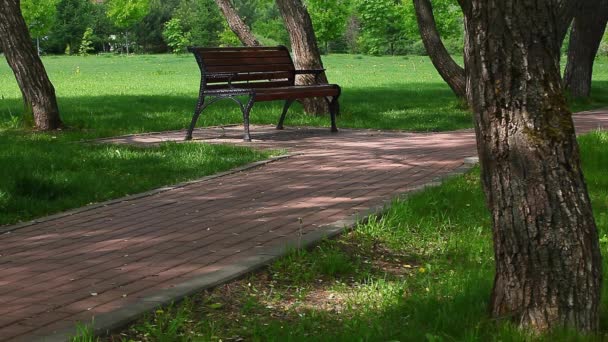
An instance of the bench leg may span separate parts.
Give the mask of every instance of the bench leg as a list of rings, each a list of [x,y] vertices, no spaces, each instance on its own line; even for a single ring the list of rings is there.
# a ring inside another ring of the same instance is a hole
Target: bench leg
[[[288,100],[286,100],[279,122],[276,128],[277,130],[281,130],[284,129],[283,124],[287,113],[290,107],[293,103],[296,100],[290,99]]]
[[[204,96],[200,95],[197,103],[192,120],[185,139],[187,141],[192,139],[192,134],[194,129],[196,125],[196,123],[204,107]]]
[[[336,117],[339,113],[340,107],[339,108],[338,96],[334,96],[329,104],[330,113],[331,121],[331,132],[338,132],[338,131],[336,123]]]
[[[249,117],[250,111],[254,103],[255,99],[255,95],[250,95],[249,100],[246,105],[243,109],[244,132],[244,136],[243,140],[248,142],[252,141],[251,140],[249,125]]]

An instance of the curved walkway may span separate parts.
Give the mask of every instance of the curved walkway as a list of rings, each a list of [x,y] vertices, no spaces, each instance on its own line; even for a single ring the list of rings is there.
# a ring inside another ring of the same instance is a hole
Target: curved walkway
[[[300,129],[277,131],[268,126],[252,127],[255,148],[285,148],[292,156],[249,169],[100,205],[85,208],[24,225],[5,228],[0,238],[0,340],[61,340],[72,332],[76,321],[89,323],[94,315],[97,329],[108,329],[124,323],[143,311],[192,293],[203,287],[230,279],[272,260],[290,248],[316,241],[324,236],[337,234],[345,226],[381,207],[396,195],[415,190],[441,177],[462,171],[464,158],[475,155],[474,134],[470,131],[425,134],[343,129],[337,134],[330,134],[327,129]],[[241,126],[197,130],[194,139],[216,142],[240,143]],[[575,119],[579,133],[608,126],[608,112],[596,111],[578,114]],[[153,144],[162,141],[183,139],[184,132],[169,132],[105,140],[116,143]]]

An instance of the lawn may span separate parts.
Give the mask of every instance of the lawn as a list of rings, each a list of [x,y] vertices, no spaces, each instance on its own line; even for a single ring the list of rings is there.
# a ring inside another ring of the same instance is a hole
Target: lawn
[[[23,117],[19,89],[5,61],[0,62],[0,193],[0,225],[8,224],[180,181],[199,177],[257,159],[266,158],[267,154],[234,148],[207,146],[203,148],[181,144],[171,144],[145,149],[85,145],[74,143],[84,140],[130,133],[182,129],[188,125],[198,92],[199,72],[193,56],[155,55],[129,56],[102,55],[85,57],[50,56],[43,59],[57,92],[61,112],[68,129],[53,133],[32,133],[27,128],[29,120]],[[352,55],[331,55],[324,58],[330,80],[343,86],[342,112],[337,124],[342,127],[438,131],[472,127],[471,116],[440,78],[427,58],[417,56],[383,57],[368,57]],[[572,105],[577,110],[608,105],[608,58],[598,59],[594,73],[595,80],[592,99]],[[241,113],[232,102],[216,104],[208,109],[199,121],[200,126],[241,123]],[[251,119],[255,123],[276,123],[282,103],[258,103],[254,108]],[[286,125],[329,125],[329,118],[306,116],[296,104],[287,119]],[[155,171],[160,162],[162,171]]]
[[[406,200],[396,201],[383,217],[374,218],[335,240],[327,241],[310,251],[295,251],[260,272],[189,298],[183,304],[157,310],[107,340],[118,341],[449,341],[519,341],[538,340],[599,341],[608,339],[608,286],[604,286],[600,333],[595,336],[582,336],[566,331],[557,331],[548,336],[530,336],[505,322],[497,322],[488,318],[487,310],[494,269],[490,221],[479,183],[478,169],[465,175],[454,178],[435,188],[429,189]],[[583,166],[591,196],[604,254],[608,247],[608,180],[604,171],[608,162],[608,132],[588,134],[580,138]],[[604,271],[608,273],[608,259],[604,258]]]
[[[107,55],[103,56],[75,57],[55,56],[43,58],[56,89],[65,122],[72,128],[88,130],[87,136],[104,136],[139,132],[178,129],[186,127],[190,120],[198,92],[200,73],[192,55],[155,55],[124,57]],[[471,127],[470,116],[437,74],[426,57],[366,57],[350,55],[331,55],[324,58],[329,79],[344,87],[339,125],[345,127],[417,130],[448,130]],[[4,99],[0,108],[0,122],[11,125],[18,124],[21,106],[18,89],[7,67],[3,64],[0,68],[0,94]],[[202,126],[242,122],[242,115],[234,103],[228,101],[209,107],[200,120]],[[282,102],[255,104],[251,120],[255,123],[276,123]],[[304,114],[299,106],[295,106],[285,123],[289,125],[328,125],[328,117],[311,117]]]
[[[75,138],[107,136],[128,133],[169,130],[185,128],[189,123],[198,92],[199,72],[193,57],[189,55],[148,55],[127,57],[105,55],[84,57],[50,56],[43,59],[56,89],[64,121],[77,132],[63,134]],[[344,127],[412,130],[421,131],[441,131],[472,127],[472,121],[466,109],[454,96],[438,75],[428,58],[419,56],[375,57],[351,55],[328,55],[324,59],[330,81],[340,84],[343,88],[339,126]],[[7,65],[0,61],[0,130],[20,125],[22,108],[19,91]],[[594,70],[594,95],[592,99],[574,106],[575,110],[608,105],[608,59],[600,58]],[[241,122],[241,113],[234,103],[228,101],[211,106],[198,123],[203,126]],[[252,122],[257,123],[276,123],[282,103],[256,103],[252,112]],[[305,116],[300,107],[295,106],[285,122],[289,125],[317,125],[328,126],[328,118]]]

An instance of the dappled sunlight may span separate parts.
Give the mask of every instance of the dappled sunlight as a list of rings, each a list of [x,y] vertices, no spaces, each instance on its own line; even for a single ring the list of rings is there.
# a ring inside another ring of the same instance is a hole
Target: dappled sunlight
[[[284,131],[274,130],[283,102],[256,103],[251,113],[253,143],[243,143],[242,113],[236,104],[220,102],[203,111],[191,144],[183,142],[196,102],[201,78],[193,56],[156,55],[114,57],[109,55],[82,57],[44,56],[43,61],[56,90],[64,128],[59,132],[32,132],[14,76],[5,62],[0,63],[0,165],[0,193],[1,224],[9,224],[77,207],[194,179],[285,152],[291,156],[258,167],[176,186],[140,198],[134,197],[35,222],[18,229],[0,228],[0,330],[12,325],[25,332],[36,324],[50,331],[72,325],[77,320],[87,323],[94,317],[108,317],[127,304],[160,303],[159,295],[174,293],[196,277],[202,277],[276,253],[277,248],[300,246],[301,241],[338,222],[340,226],[387,204],[391,197],[414,190],[451,174],[462,166],[464,158],[476,155],[473,119],[465,102],[455,97],[427,57],[375,57],[331,54],[323,57],[329,81],[341,85],[339,133],[329,133],[329,116],[308,116],[297,102],[287,115]],[[383,336],[392,341],[391,330],[414,330],[412,340],[440,340],[461,334],[454,302],[471,308],[472,321],[484,330],[485,302],[490,283],[476,269],[452,291],[434,291],[439,282],[433,275],[427,275],[416,303],[401,288],[387,288],[381,277],[345,281],[352,286],[346,290],[327,281],[299,298],[275,299],[270,288],[267,297],[253,302],[269,307],[272,317],[303,321],[320,311],[330,332],[343,321],[354,327],[372,325],[391,317],[398,324],[364,335],[353,334],[352,340],[371,340]],[[441,255],[457,263],[464,255],[488,257],[488,250],[449,249],[459,241],[446,242],[455,226],[450,222],[428,221],[427,211],[438,210],[437,217],[445,217],[447,209],[430,209],[430,200],[419,208],[422,218],[407,228],[396,221],[383,223],[394,232],[425,224],[430,227],[427,238],[409,242],[413,253]],[[572,104],[575,109],[592,108],[608,104],[605,57],[598,59],[592,98]],[[604,111],[585,113],[577,117],[577,133],[608,126],[608,116]],[[370,262],[394,276],[410,276],[398,259]],[[449,326],[436,336],[422,333],[434,322]],[[319,327],[307,326],[302,337],[320,331]],[[437,195],[432,202],[458,201]],[[367,310],[360,310],[363,299],[373,302]],[[408,235],[396,243],[417,240],[415,235]],[[600,174],[587,178],[595,181],[606,177]],[[605,205],[605,197],[592,199]],[[236,150],[224,144],[243,146]],[[605,214],[597,222],[607,222]]]
[[[420,187],[437,178],[444,177],[463,165],[463,158],[475,155],[475,138],[471,130],[435,134],[343,129],[334,135],[326,127],[276,130],[271,126],[252,126],[253,143],[242,142],[242,125],[195,130],[195,141],[216,144],[220,142],[266,150],[283,150],[293,155],[263,166],[196,182],[139,198],[134,198],[41,222],[0,236],[0,276],[3,282],[0,302],[9,306],[15,304],[30,306],[32,310],[15,310],[23,319],[52,313],[73,315],[87,321],[93,316],[107,314],[129,303],[142,302],[180,286],[194,277],[209,275],[228,266],[252,260],[261,255],[272,255],[273,249],[286,246],[337,221],[359,217],[370,208],[384,205],[392,197]],[[155,146],[161,141],[181,139],[181,131],[148,136],[140,141],[131,136],[103,140],[104,143],[136,143],[138,147]],[[579,128],[582,132],[605,124],[606,114],[589,114],[581,119]],[[380,302],[366,319],[407,305]],[[108,151],[99,158],[121,160],[115,151],[104,144]],[[307,300],[318,303],[329,293],[324,290]],[[345,299],[340,305],[357,302],[357,296]],[[361,295],[373,297],[373,293],[362,287]],[[8,324],[8,318],[0,316],[0,323]],[[45,304],[34,307],[33,302]]]
[[[325,127],[320,128],[275,130],[272,126],[252,126],[253,143],[243,143],[241,126],[227,126],[195,131],[195,141],[211,143],[230,143],[267,150],[285,150],[293,156],[276,161],[267,166],[194,183],[141,198],[136,198],[41,223],[1,236],[0,274],[7,283],[3,287],[6,295],[0,294],[0,300],[7,303],[17,300],[15,295],[44,287],[45,291],[36,295],[46,305],[38,311],[26,314],[35,316],[47,311],[77,313],[85,317],[107,313],[127,303],[133,303],[178,285],[192,277],[208,274],[236,261],[246,259],[315,231],[321,227],[345,218],[358,216],[368,208],[381,204],[390,196],[416,188],[433,177],[447,174],[462,163],[463,158],[469,156],[474,146],[471,132],[443,134],[431,140],[411,133],[344,130],[334,135]],[[129,136],[103,140],[104,143],[122,143],[146,146],[183,139],[182,131],[140,136]],[[437,152],[452,146],[448,153]],[[106,158],[118,158],[109,153]]]

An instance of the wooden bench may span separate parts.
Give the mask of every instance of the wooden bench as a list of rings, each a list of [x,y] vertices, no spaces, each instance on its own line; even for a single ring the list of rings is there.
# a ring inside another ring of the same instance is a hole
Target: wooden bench
[[[246,47],[212,48],[191,47],[187,49],[194,54],[201,71],[201,79],[199,95],[191,124],[187,133],[186,140],[190,140],[197,121],[202,111],[208,106],[222,99],[230,99],[239,105],[243,114],[244,128],[244,141],[251,141],[249,129],[249,113],[254,103],[262,101],[285,100],[285,104],[276,129],[283,129],[283,123],[288,109],[295,100],[316,97],[323,97],[327,102],[330,110],[331,120],[331,132],[337,132],[336,119],[339,109],[338,99],[341,92],[340,86],[333,84],[306,85],[295,85],[296,75],[305,74],[320,75],[325,70],[296,70],[287,48],[283,46],[277,47]],[[210,98],[206,103],[205,97]]]

